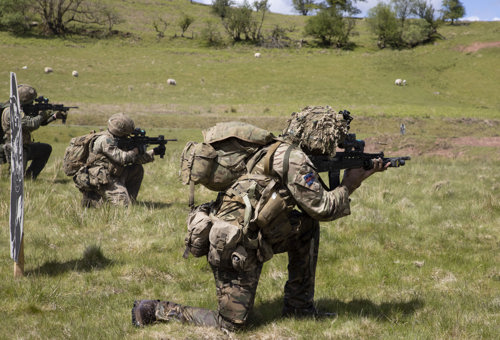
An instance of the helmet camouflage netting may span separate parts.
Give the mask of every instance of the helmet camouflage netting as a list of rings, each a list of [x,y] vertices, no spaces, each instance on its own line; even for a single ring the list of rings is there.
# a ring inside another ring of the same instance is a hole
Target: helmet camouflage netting
[[[349,121],[345,119],[343,114],[338,113],[328,106],[316,106],[312,107],[308,106],[299,112],[294,112],[288,122],[288,126],[283,131],[282,137],[294,144],[299,146],[309,155],[326,155],[335,156],[337,145],[342,142],[348,132],[349,127],[348,125]]]

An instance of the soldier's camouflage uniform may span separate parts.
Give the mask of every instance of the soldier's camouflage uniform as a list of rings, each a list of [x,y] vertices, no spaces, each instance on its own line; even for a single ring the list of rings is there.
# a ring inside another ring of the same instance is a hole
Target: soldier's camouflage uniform
[[[273,176],[282,184],[286,181],[286,185],[281,184],[279,194],[286,202],[286,209],[291,225],[291,230],[272,230],[274,226],[269,226],[271,231],[267,240],[274,254],[287,252],[289,260],[288,267],[289,277],[284,289],[284,299],[283,314],[299,316],[314,315],[315,309],[313,304],[316,266],[319,242],[319,221],[330,221],[350,214],[350,206],[347,187],[341,186],[331,191],[326,190],[308,157],[300,148],[283,142],[276,150],[272,164]],[[257,250],[242,243],[246,251],[246,259],[243,270],[236,270],[232,265],[211,265],[215,279],[218,302],[218,310],[214,311],[195,307],[185,306],[170,302],[159,302],[155,314],[157,320],[167,320],[175,318],[200,325],[219,327],[231,330],[236,330],[244,325],[253,306],[257,287],[263,264],[262,255]],[[222,197],[216,216],[235,224],[243,224],[245,209],[238,203],[239,199],[228,190]],[[287,179],[283,179],[284,162],[288,148],[290,148]],[[262,158],[251,172],[255,174],[263,173],[264,166]],[[292,208],[299,207],[301,212]]]
[[[33,117],[26,115],[21,111],[22,119],[21,117],[23,146],[23,159],[26,178],[36,179],[45,166],[49,158],[53,148],[48,144],[44,143],[34,142],[32,140],[31,132],[39,128],[46,121],[49,114],[45,112],[35,117]],[[5,157],[10,163],[11,143],[10,120],[10,108],[8,107],[3,110],[1,120],[2,129],[4,132],[4,139],[2,142],[4,145]],[[31,161],[30,166],[26,169],[28,161]]]
[[[88,173],[90,178],[90,182],[94,184],[93,190],[87,191],[82,191],[83,195],[83,203],[88,206],[98,206],[103,198],[113,204],[120,205],[127,205],[137,200],[136,199],[143,179],[144,171],[142,164],[154,161],[153,150],[147,151],[141,154],[135,154],[133,150],[129,151],[122,150],[118,148],[118,137],[113,136],[108,130],[96,139],[92,146],[88,161]]]

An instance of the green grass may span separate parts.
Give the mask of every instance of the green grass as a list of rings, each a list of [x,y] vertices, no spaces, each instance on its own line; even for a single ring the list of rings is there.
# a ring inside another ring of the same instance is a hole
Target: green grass
[[[209,16],[208,7],[185,2],[173,1],[164,4],[153,2],[147,4],[121,2],[116,6],[131,16],[127,22],[118,26],[121,31],[132,31],[133,38],[114,37],[102,40],[73,36],[62,38],[17,38],[0,31],[0,58],[4,66],[0,78],[0,95],[8,97],[8,71],[17,72],[19,82],[31,84],[55,103],[60,102],[80,106],[75,112],[91,123],[103,124],[108,114],[124,111],[134,115],[147,114],[156,119],[171,114],[183,114],[187,128],[194,122],[199,122],[199,115],[223,117],[261,116],[286,117],[291,113],[307,105],[328,104],[337,109],[349,109],[359,116],[475,117],[480,118],[496,118],[500,117],[498,58],[499,48],[482,49],[474,53],[461,52],[460,48],[476,42],[497,42],[500,24],[496,22],[476,22],[460,26],[443,26],[439,29],[444,38],[433,44],[402,51],[378,50],[364,20],[359,20],[353,40],[357,46],[353,51],[313,48],[264,49],[260,47],[245,45],[230,46],[223,49],[212,49],[201,47],[199,38],[191,39],[182,38],[158,40],[148,38],[148,28],[152,31],[150,10],[174,17],[182,10],[194,8],[193,16],[200,16],[200,23]],[[266,31],[277,24],[285,26],[293,19],[296,30],[294,39],[302,38],[304,18],[271,14]],[[408,87],[395,87],[395,78],[405,78],[408,82]],[[165,82],[169,78],[176,79],[178,86],[170,86]],[[44,74],[43,70],[48,65],[55,70],[50,74]],[[71,76],[72,70],[78,70],[80,75],[77,79]],[[258,60],[252,55],[258,50],[263,54]],[[193,26],[193,30],[199,33],[203,27]],[[129,20],[136,20],[131,27]]]
[[[323,224],[316,287],[317,307],[339,313],[335,322],[285,319],[280,317],[287,258],[280,254],[264,265],[249,329],[231,337],[238,339],[495,339],[500,333],[500,259],[498,251],[500,236],[500,185],[498,147],[477,145],[480,137],[499,137],[500,120],[498,47],[471,53],[460,52],[460,48],[476,42],[498,41],[499,22],[482,22],[439,28],[445,38],[435,44],[402,51],[377,50],[364,21],[359,21],[354,51],[312,48],[272,50],[242,45],[215,50],[202,47],[198,38],[209,8],[184,1],[112,1],[129,20],[115,27],[133,37],[101,40],[78,37],[55,38],[15,37],[0,31],[0,97],[8,98],[8,71],[16,71],[19,83],[29,83],[55,103],[80,106],[70,112],[66,126],[55,123],[34,132],[34,139],[52,144],[53,154],[38,180],[25,182],[25,279],[15,280],[9,252],[9,167],[0,166],[0,263],[0,339],[224,339],[222,332],[173,323],[138,329],[131,326],[130,312],[134,299],[157,298],[214,309],[217,305],[212,275],[205,259],[182,259],[188,191],[178,177],[180,152],[188,140],[201,141],[201,130],[220,121],[243,120],[279,133],[290,113],[308,105],[327,105],[350,110],[355,118],[351,129],[371,148],[393,154],[413,156],[406,166],[372,177],[352,196],[352,216]],[[138,205],[126,208],[81,209],[79,192],[62,170],[62,157],[70,138],[105,126],[110,114],[126,111],[150,135],[162,134],[180,141],[168,143],[166,157],[147,165]],[[169,38],[177,32],[170,26],[166,38],[157,42],[151,23],[156,13],[172,21],[181,10],[200,18],[193,25],[193,39]],[[297,25],[292,38],[301,40],[304,18],[272,14],[266,27]],[[197,187],[196,203],[213,200],[215,193]],[[458,137],[472,138],[476,145],[454,145]],[[406,78],[410,86],[395,87],[395,78]],[[399,135],[399,124],[406,123],[407,135]],[[166,78],[176,78],[178,86],[167,86]],[[53,66],[54,73],[43,74],[44,66]],[[447,151],[449,158],[435,153],[437,149]],[[77,79],[70,75],[74,68],[81,74]],[[259,50],[263,58],[252,57]]]
[[[500,280],[498,244],[500,238],[499,173],[499,159],[476,154],[472,148],[454,160],[441,157],[415,156],[407,166],[371,178],[352,196],[352,216],[323,224],[316,287],[316,300],[319,308],[338,311],[337,321],[299,321],[280,318],[283,286],[286,280],[286,255],[278,255],[265,264],[248,330],[235,335],[236,339],[305,338],[313,334],[318,338],[422,338],[493,339],[499,330],[500,312],[499,296]],[[9,257],[8,228],[1,228],[0,259],[0,296],[2,300],[2,334],[11,338],[202,338],[222,338],[219,332],[172,323],[137,329],[130,325],[130,310],[134,299],[157,298],[216,309],[216,302],[212,275],[205,259],[182,259],[188,191],[178,179],[178,158],[186,140],[201,140],[200,130],[155,129],[150,131],[177,137],[180,142],[168,144],[166,157],[145,166],[146,173],[138,204],[127,209],[105,206],[101,209],[82,210],[79,205],[80,196],[70,179],[63,174],[61,166],[67,135],[83,133],[89,128],[54,125],[41,130],[43,139],[54,146],[53,156],[37,182],[26,182],[25,239],[26,279],[14,280],[12,270],[13,262]],[[9,185],[7,167],[1,167],[0,219],[8,224]],[[213,199],[214,193],[198,187],[196,194],[198,204]],[[426,137],[415,137],[416,144]]]

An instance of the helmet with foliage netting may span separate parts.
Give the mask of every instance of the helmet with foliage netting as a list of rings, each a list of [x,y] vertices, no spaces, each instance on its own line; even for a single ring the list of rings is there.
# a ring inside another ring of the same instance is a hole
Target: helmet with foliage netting
[[[309,155],[323,155],[334,156],[338,145],[344,140],[348,132],[350,120],[352,119],[347,111],[337,112],[328,106],[316,106],[312,107],[308,106],[299,112],[294,112],[288,121],[288,125],[283,131],[282,137],[286,140],[301,147],[304,152]]]

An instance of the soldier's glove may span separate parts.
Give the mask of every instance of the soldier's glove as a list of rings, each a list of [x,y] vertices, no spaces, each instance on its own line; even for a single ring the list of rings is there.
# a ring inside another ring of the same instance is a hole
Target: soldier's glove
[[[39,116],[42,117],[41,125],[44,126],[56,119],[54,118],[52,111],[48,110],[47,110],[39,113]]]
[[[55,118],[58,119],[63,119],[63,121],[66,117],[66,114],[64,112],[60,111],[58,111],[57,113],[56,111]]]
[[[161,156],[165,154],[166,149],[165,145],[161,144],[160,145],[154,148],[153,150],[155,155],[159,155]]]
[[[45,121],[49,120],[49,119],[54,116],[53,115],[52,111],[49,110],[43,111],[39,114],[44,118],[41,120]]]

